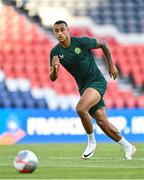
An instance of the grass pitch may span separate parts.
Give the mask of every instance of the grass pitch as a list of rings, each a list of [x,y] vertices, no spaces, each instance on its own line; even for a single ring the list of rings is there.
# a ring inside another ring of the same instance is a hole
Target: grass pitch
[[[135,144],[137,148],[137,153],[132,161],[127,161],[123,160],[123,150],[121,146],[117,144],[98,144],[96,151],[94,155],[91,159],[87,160],[81,159],[81,155],[85,148],[87,144],[36,144],[32,145],[28,144],[26,145],[0,146],[0,179],[64,179],[123,179],[144,179],[144,144]],[[13,160],[17,152],[26,149],[31,150],[36,153],[39,159],[39,167],[31,174],[21,174],[14,169],[13,164]]]

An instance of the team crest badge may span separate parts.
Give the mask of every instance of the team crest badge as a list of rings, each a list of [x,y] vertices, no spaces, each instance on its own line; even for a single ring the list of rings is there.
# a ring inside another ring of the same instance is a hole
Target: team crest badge
[[[81,52],[81,48],[77,47],[74,49],[74,51],[76,54],[80,54]]]

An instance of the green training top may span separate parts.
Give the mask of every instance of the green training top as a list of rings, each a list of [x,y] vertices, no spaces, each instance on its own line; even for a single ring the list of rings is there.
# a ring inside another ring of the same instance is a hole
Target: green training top
[[[103,96],[103,92],[101,92],[101,88],[106,88],[106,81],[101,72],[97,66],[95,62],[94,58],[92,55],[91,49],[96,48],[96,43],[97,43],[96,39],[85,37],[71,37],[71,43],[69,47],[65,48],[62,47],[59,43],[51,50],[50,57],[50,66],[52,66],[52,62],[53,56],[58,55],[60,62],[64,67],[75,79],[79,88],[79,90],[81,93],[82,95],[83,90],[84,90],[88,87],[93,87],[100,91]]]

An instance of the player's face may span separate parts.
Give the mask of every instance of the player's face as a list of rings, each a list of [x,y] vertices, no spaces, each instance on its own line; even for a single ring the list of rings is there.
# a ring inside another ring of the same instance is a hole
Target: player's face
[[[56,37],[57,38],[59,42],[63,42],[67,39],[69,34],[69,30],[67,26],[63,23],[59,24],[55,24],[53,29]]]

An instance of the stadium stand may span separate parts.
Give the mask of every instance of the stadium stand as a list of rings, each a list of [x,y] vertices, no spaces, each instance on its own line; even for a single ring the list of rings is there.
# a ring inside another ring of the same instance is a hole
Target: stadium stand
[[[126,33],[128,35],[132,33],[140,34],[144,34],[144,2],[132,0],[124,2],[123,0],[119,1],[110,0],[104,1],[101,0],[97,1],[80,1],[76,0],[72,1],[54,1],[50,0],[48,1],[12,0],[10,1],[1,1],[5,4],[2,5],[0,13],[1,17],[0,24],[0,76],[0,88],[1,92],[0,97],[0,107],[12,107],[35,108],[66,109],[71,108],[75,108],[75,105],[79,98],[75,82],[71,76],[67,73],[63,67],[60,68],[60,73],[64,75],[59,77],[58,81],[53,83],[48,79],[49,69],[49,58],[50,49],[54,46],[55,42],[51,29],[42,18],[48,18],[42,15],[40,9],[43,7],[65,7],[70,13],[77,18],[80,16],[88,17],[93,20],[93,24],[106,25],[112,25],[118,29],[122,33]],[[127,107],[129,108],[138,107],[144,108],[144,63],[143,59],[144,53],[144,43],[132,44],[131,43],[125,44],[120,43],[117,39],[111,36],[102,37],[107,40],[109,44],[115,62],[120,71],[120,77],[118,81],[109,81],[108,89],[105,95],[105,103],[108,108],[120,108]],[[75,36],[81,35],[92,36],[96,36],[96,34],[91,28],[87,27],[71,26],[71,33]],[[104,61],[104,57],[101,51],[93,51],[96,56],[96,60],[100,67],[104,70],[104,73],[107,77],[106,68]],[[78,6],[74,6],[76,2]],[[90,6],[86,6],[88,2]]]

